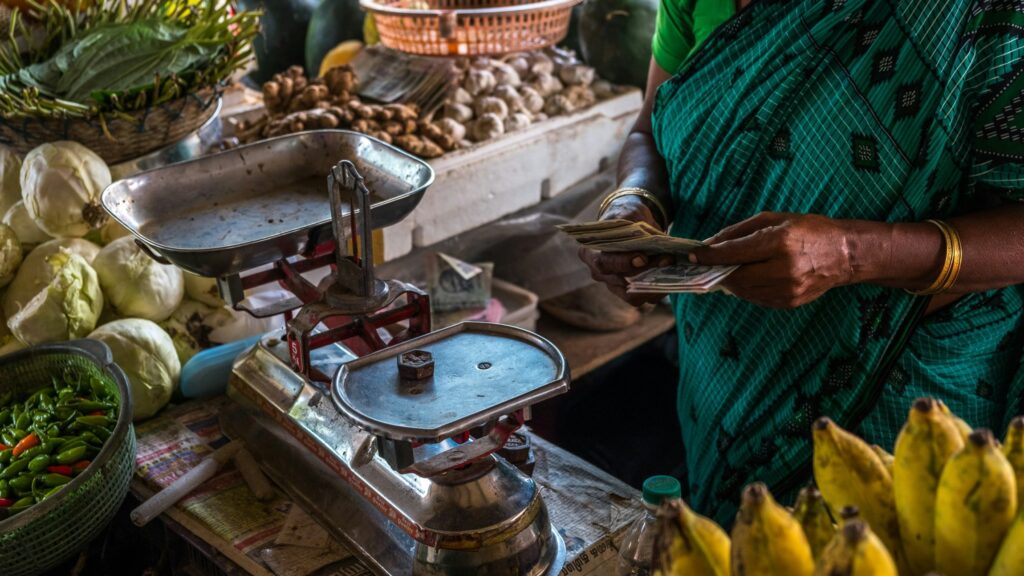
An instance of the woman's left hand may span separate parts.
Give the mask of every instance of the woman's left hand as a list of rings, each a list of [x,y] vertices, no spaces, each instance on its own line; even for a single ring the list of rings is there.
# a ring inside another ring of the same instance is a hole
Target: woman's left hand
[[[765,212],[724,229],[706,242],[710,245],[693,250],[690,261],[704,265],[741,265],[721,283],[732,294],[756,304],[776,308],[794,308],[813,301],[832,288],[854,283],[854,275],[848,231],[840,221],[817,215]]]

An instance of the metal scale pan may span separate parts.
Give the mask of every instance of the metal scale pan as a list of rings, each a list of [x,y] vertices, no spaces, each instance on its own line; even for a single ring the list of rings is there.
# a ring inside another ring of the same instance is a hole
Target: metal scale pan
[[[374,227],[381,228],[395,224],[412,212],[435,176],[427,163],[369,136],[344,130],[317,130],[269,139],[220,153],[147,171],[111,184],[102,194],[103,206],[113,218],[132,233],[140,245],[156,259],[205,277],[227,277],[292,256],[332,238],[330,202],[324,191],[324,177],[342,158],[353,162],[372,193],[370,210]]]

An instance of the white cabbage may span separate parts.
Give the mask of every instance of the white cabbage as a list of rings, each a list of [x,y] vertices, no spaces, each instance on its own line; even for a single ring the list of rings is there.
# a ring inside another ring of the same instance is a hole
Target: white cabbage
[[[44,232],[55,237],[81,237],[103,225],[108,218],[100,203],[100,194],[111,182],[111,175],[107,166],[99,156],[81,144],[70,141],[60,141],[41,145],[29,152],[24,159],[20,174],[22,196],[29,215]]]
[[[50,283],[56,274],[56,270],[47,262],[47,258],[65,249],[82,257],[87,263],[91,264],[100,250],[99,246],[82,239],[69,238],[51,240],[40,245],[27,254],[18,271],[3,297],[2,302],[3,313],[9,318],[15,314]]]
[[[85,337],[94,329],[103,307],[103,297],[96,273],[82,257],[65,249],[61,250],[45,259],[53,272],[53,277],[49,284],[24,305],[19,311],[8,318],[8,326],[13,334],[23,343],[30,345]]]
[[[215,307],[222,307],[226,305],[225,301],[221,298],[216,279],[204,277],[185,272],[184,271],[185,289],[187,297],[207,305]]]
[[[93,263],[108,301],[118,313],[125,317],[146,319],[158,322],[167,319],[180,304],[184,296],[184,280],[181,270],[174,266],[161,264],[152,259],[137,246],[132,237],[122,237],[112,242],[100,250]]]
[[[3,287],[10,283],[14,278],[18,269],[22,262],[23,257],[21,244],[13,230],[4,224],[0,224],[0,287]]]
[[[20,171],[22,163],[21,159],[14,150],[6,146],[0,145],[0,215],[4,214],[17,202],[22,200],[20,184]]]
[[[25,345],[16,339],[7,326],[7,319],[0,312],[0,356],[19,350],[25,347]]]
[[[31,247],[46,242],[52,238],[42,230],[29,215],[24,202],[19,200],[12,205],[3,216],[2,223],[12,228],[19,239],[23,247]]]
[[[99,229],[99,240],[102,245],[106,245],[117,239],[127,236],[131,234],[127,229],[115,220],[111,219]]]
[[[130,318],[111,322],[98,328],[90,334],[89,338],[104,342],[111,349],[114,361],[125,373],[130,383],[133,406],[133,420],[138,421],[151,417],[168,403],[180,377],[181,365],[171,338],[156,323],[142,319]]]

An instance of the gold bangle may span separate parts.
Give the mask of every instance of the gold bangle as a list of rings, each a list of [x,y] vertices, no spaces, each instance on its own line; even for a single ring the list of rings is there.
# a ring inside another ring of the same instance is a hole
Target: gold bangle
[[[949,290],[956,281],[962,265],[963,256],[962,245],[958,234],[954,228],[942,221],[929,219],[928,222],[938,227],[943,237],[945,249],[945,255],[942,269],[934,281],[928,288],[918,291],[907,290],[910,294],[921,296],[938,294]]]
[[[604,198],[600,205],[598,212],[598,219],[602,216],[613,201],[625,196],[636,196],[648,201],[656,207],[658,213],[655,216],[661,215],[661,224],[666,228],[670,222],[668,212],[662,202],[651,192],[642,188],[636,187],[619,188]]]

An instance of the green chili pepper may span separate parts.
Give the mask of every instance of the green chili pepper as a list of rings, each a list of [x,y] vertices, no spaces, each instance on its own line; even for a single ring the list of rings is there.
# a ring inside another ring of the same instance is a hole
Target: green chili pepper
[[[32,496],[26,496],[16,501],[9,509],[12,513],[16,513],[22,511],[35,503],[35,498]]]
[[[5,445],[12,446],[17,444],[18,439],[14,437],[10,430],[4,430],[0,432],[0,439],[2,439]]]
[[[10,488],[7,480],[0,480],[0,498],[7,498],[10,494]]]
[[[105,416],[97,415],[95,416],[81,416],[76,418],[76,422],[87,426],[104,427],[109,425],[109,419]]]
[[[26,469],[30,461],[26,459],[21,459],[13,462],[5,468],[0,474],[0,479],[5,479],[10,480]]]
[[[44,500],[52,496],[58,492],[65,486],[60,485],[52,488],[47,491],[42,497]]]
[[[70,400],[74,398],[75,392],[70,388],[62,388],[58,393],[58,403],[62,403]]]
[[[99,437],[100,443],[101,444],[106,441],[110,437],[111,433],[108,429],[104,428],[94,428],[92,432],[95,436]]]
[[[70,477],[61,474],[53,473],[49,473],[41,477],[42,481],[46,486],[51,487],[62,486],[71,481]]]
[[[14,479],[9,480],[9,487],[20,492],[31,490],[33,481],[36,476],[35,474],[23,474]]]
[[[39,406],[46,410],[52,410],[54,407],[54,402],[50,395],[44,392],[40,394],[39,399],[38,397]]]
[[[10,431],[16,440],[20,440],[30,433],[24,429],[20,427],[15,428]]]
[[[43,452],[42,446],[35,446],[24,451],[16,457],[13,458],[16,460],[31,460]]]
[[[110,403],[98,401],[82,401],[68,406],[83,413],[88,413],[97,410],[108,410],[114,408],[114,405]]]
[[[13,448],[8,448],[0,452],[0,463],[5,464],[9,463],[11,461],[13,452]]]
[[[15,428],[20,429],[27,428],[30,422],[30,415],[27,410],[19,414],[15,422]]]
[[[70,464],[82,459],[86,452],[86,446],[82,445],[71,448],[67,448],[58,454],[57,461],[60,464]],[[0,477],[2,477],[2,473],[0,473]]]
[[[41,454],[29,460],[28,471],[35,473],[43,470],[50,465],[50,456],[45,454]]]

